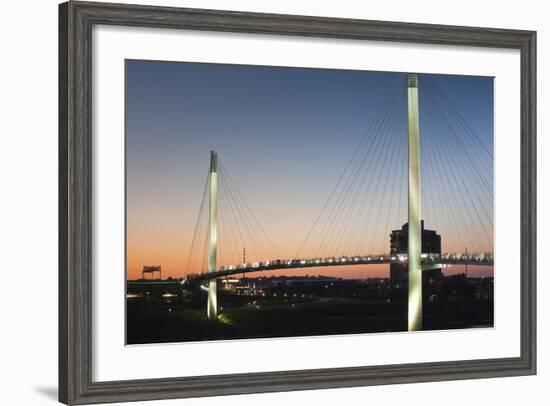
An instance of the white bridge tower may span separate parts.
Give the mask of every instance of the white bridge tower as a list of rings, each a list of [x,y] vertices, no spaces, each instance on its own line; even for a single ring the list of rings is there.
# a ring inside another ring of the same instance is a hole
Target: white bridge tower
[[[209,217],[208,240],[208,272],[216,272],[217,268],[217,154],[215,151],[211,151],[211,155],[209,177]],[[208,320],[215,320],[217,317],[217,282],[216,278],[208,279],[208,293],[207,314]]]
[[[418,82],[417,74],[408,74],[408,81],[408,331],[415,331],[422,330],[422,272],[421,255],[422,247],[421,214],[420,160],[419,127]]]

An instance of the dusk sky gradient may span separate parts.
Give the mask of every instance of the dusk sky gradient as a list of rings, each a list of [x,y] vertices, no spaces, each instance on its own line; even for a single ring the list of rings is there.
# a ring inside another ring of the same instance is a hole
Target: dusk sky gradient
[[[126,65],[127,265],[128,279],[140,278],[143,265],[162,264],[163,277],[180,277],[200,269],[185,269],[207,175],[211,150],[215,150],[275,247],[280,258],[292,258],[305,238],[369,126],[374,122],[381,105],[395,94],[386,130],[391,136],[386,147],[391,151],[384,160],[384,149],[376,154],[374,139],[365,162],[372,162],[372,170],[365,169],[366,190],[356,189],[357,206],[350,205],[349,232],[343,228],[335,234],[367,235],[364,247],[383,252],[389,252],[389,233],[406,222],[406,74],[339,70],[269,67],[129,60]],[[420,103],[422,158],[423,217],[427,227],[441,232],[444,251],[462,250],[467,243],[470,251],[492,251],[492,172],[493,164],[491,154],[493,150],[493,78],[420,75],[432,92],[441,89],[461,115],[452,112],[448,124],[420,90]],[[387,273],[387,266],[350,270],[307,270],[300,273],[382,276]],[[239,256],[229,243],[220,242],[220,265],[233,263]],[[248,246],[250,260],[275,259],[273,252],[256,252]],[[371,226],[362,228],[362,215],[369,220],[373,213],[380,213]],[[339,249],[336,242],[327,241],[325,256]],[[461,116],[478,139],[474,140],[468,129],[460,124]],[[310,247],[304,246],[304,255],[314,251],[315,240]],[[220,240],[229,236],[229,230],[220,230]],[[446,123],[464,134],[454,135]],[[450,211],[456,219],[448,219]]]

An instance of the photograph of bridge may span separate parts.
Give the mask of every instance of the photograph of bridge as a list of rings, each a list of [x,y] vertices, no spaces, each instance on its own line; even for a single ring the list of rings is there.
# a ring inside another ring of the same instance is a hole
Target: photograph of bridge
[[[494,255],[493,160],[493,77],[390,72],[134,60],[126,60],[126,340],[131,344],[374,333],[493,327]]]

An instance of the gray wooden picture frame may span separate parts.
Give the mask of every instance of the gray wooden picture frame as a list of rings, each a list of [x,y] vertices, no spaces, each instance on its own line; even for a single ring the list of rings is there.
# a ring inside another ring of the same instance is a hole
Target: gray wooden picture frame
[[[404,23],[191,9],[141,6],[103,3],[70,2],[59,5],[59,401],[68,404],[73,404],[177,398],[313,389],[525,375],[536,374],[536,32],[527,31]],[[334,38],[518,49],[521,55],[521,302],[521,355],[516,358],[508,358],[325,369],[140,380],[97,382],[92,381],[92,216],[92,75],[92,28],[94,24],[303,36]]]

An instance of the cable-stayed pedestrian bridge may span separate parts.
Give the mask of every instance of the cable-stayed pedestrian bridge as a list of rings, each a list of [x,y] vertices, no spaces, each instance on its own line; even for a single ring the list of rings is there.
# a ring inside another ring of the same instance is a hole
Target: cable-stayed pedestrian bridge
[[[247,190],[242,193],[215,152],[211,153],[210,166],[187,259],[185,283],[207,281],[207,315],[212,321],[218,317],[216,278],[247,273],[307,268],[402,263],[407,267],[409,298],[409,330],[422,329],[422,271],[452,265],[493,265],[493,168],[492,141],[492,127],[480,136],[434,79],[429,76],[410,74],[398,78],[393,92],[388,88],[388,100],[381,100],[378,112],[370,118],[368,127],[332,189],[326,189],[328,197],[322,207],[316,206],[319,197],[309,196],[308,206],[300,212],[311,227],[308,231],[291,222],[298,216],[288,216],[286,235],[278,228],[279,244],[286,246],[285,253],[279,253],[247,201],[251,198],[258,204],[266,203],[259,195],[271,197],[276,201],[292,199],[292,192],[287,194],[284,190],[272,191],[269,184],[249,182]],[[444,237],[446,254],[442,254],[441,239],[438,247],[424,248],[423,218]],[[398,248],[388,246],[388,231],[406,222],[400,234],[404,239]],[[295,246],[288,247],[296,229],[305,234]],[[307,187],[318,188],[324,186],[318,179],[306,179]],[[309,207],[320,207],[317,217],[309,217]],[[462,249],[485,254],[459,254]],[[327,168],[326,174],[314,174],[320,177],[335,173]],[[256,167],[261,168],[266,163],[256,160]],[[247,170],[254,170],[255,166],[247,161]],[[270,225],[277,232],[277,225]]]

